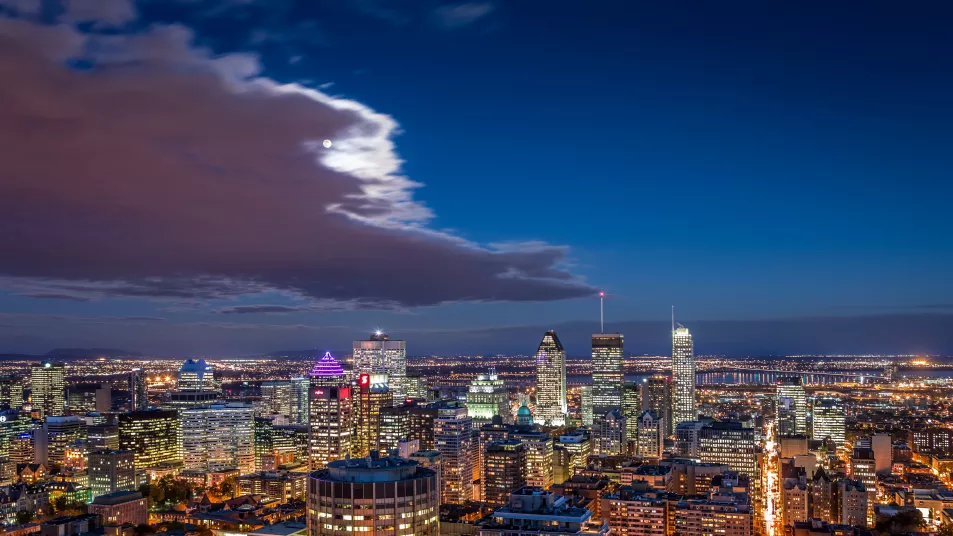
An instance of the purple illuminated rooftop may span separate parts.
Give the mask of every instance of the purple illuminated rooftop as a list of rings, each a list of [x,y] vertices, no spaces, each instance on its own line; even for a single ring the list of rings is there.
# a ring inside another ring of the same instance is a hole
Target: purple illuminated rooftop
[[[337,360],[328,351],[326,354],[311,368],[310,377],[319,376],[323,377],[328,376],[344,376],[344,370]]]

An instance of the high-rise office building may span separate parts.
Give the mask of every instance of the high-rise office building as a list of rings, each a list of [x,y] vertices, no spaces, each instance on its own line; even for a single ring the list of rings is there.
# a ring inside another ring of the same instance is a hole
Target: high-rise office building
[[[380,417],[382,408],[392,406],[393,398],[387,386],[387,375],[378,373],[371,374],[361,373],[358,378],[358,397],[357,420],[355,443],[353,453],[358,456],[366,456],[370,451],[379,449],[380,427]]]
[[[592,435],[593,455],[621,455],[627,453],[627,422],[620,410],[616,409],[601,415],[597,415],[594,420]]]
[[[584,426],[592,426],[594,418],[593,397],[593,387],[590,385],[584,385],[580,387],[580,414],[581,421]]]
[[[67,390],[67,413],[74,415],[83,415],[93,412],[108,412],[111,408],[111,388],[108,384],[90,383],[84,383],[80,384],[73,384]]]
[[[44,421],[42,429],[36,431],[34,436],[35,442],[35,455],[37,463],[63,465],[65,460],[64,456],[67,446],[86,439],[86,422],[78,416],[47,416]]]
[[[184,409],[180,412],[184,468],[188,470],[198,470],[215,471],[229,469],[238,469],[241,475],[255,471],[254,413],[252,406],[238,403],[227,403]]]
[[[145,373],[140,369],[135,369],[128,373],[129,407],[129,411],[142,411],[148,408],[149,403],[146,388]]]
[[[273,428],[273,419],[266,417],[254,417],[253,428],[255,463],[255,471],[274,470],[279,464],[278,460],[273,459],[274,453]]]
[[[355,374],[370,374],[375,373],[386,374],[388,378],[388,385],[395,405],[402,403],[407,396],[405,383],[406,373],[406,342],[401,340],[390,340],[387,334],[377,330],[368,340],[354,341],[353,348],[353,366]]]
[[[471,381],[466,397],[466,402],[469,415],[473,421],[475,426],[480,426],[491,422],[493,417],[497,415],[501,416],[504,423],[510,424],[514,421],[509,402],[509,396],[504,385],[504,381],[500,379],[496,372],[495,367],[491,367],[488,374],[481,374]]]
[[[636,452],[638,456],[645,458],[661,458],[664,446],[664,423],[659,415],[651,410],[647,410],[633,421],[637,423],[636,444]]]
[[[643,389],[642,394],[643,406],[642,410],[653,410],[662,418],[665,424],[665,428],[664,433],[666,437],[673,435],[675,427],[672,417],[672,382],[670,376],[656,375],[643,379]]]
[[[588,457],[591,452],[591,443],[589,435],[579,429],[575,431],[561,435],[558,439],[558,446],[567,451],[569,457],[568,464],[570,476],[578,470],[586,467]]]
[[[260,388],[262,407],[264,414],[277,415],[281,415],[287,417],[292,420],[293,395],[292,382],[289,380],[272,380],[268,381],[263,381]]]
[[[87,426],[87,443],[90,451],[101,450],[119,450],[119,430],[117,425],[99,424],[97,425]]]
[[[484,463],[481,485],[484,503],[492,507],[499,507],[506,504],[511,493],[526,484],[526,449],[519,439],[512,439],[491,442],[487,444],[483,455]]]
[[[535,421],[548,426],[561,426],[565,424],[567,412],[566,353],[554,330],[548,331],[544,335],[535,355],[537,380],[536,385],[536,404]]]
[[[310,473],[307,497],[307,531],[310,536],[338,536],[346,534],[357,534],[401,536],[438,536],[440,496],[437,473],[433,469],[422,467],[416,461],[397,458],[368,458],[331,461],[329,467]],[[410,505],[403,508],[395,505]]]
[[[593,334],[591,340],[591,359],[593,387],[593,406],[595,414],[603,414],[614,409],[620,409],[622,404],[623,364],[624,355],[623,350],[624,342],[622,334]]]
[[[429,388],[427,378],[420,374],[412,374],[414,375],[409,375],[405,378],[406,386],[406,396],[409,398],[424,400],[428,400],[428,394]]]
[[[297,424],[304,425],[308,424],[309,412],[309,402],[310,380],[308,377],[294,377],[290,379],[291,385],[291,411],[290,420],[292,424]]]
[[[0,377],[0,410],[5,409],[17,410],[21,409],[24,403],[23,390],[23,378],[13,375],[4,375]]]
[[[128,450],[134,452],[136,469],[140,471],[150,467],[154,467],[164,462],[176,462],[182,460],[181,446],[182,442],[181,425],[177,411],[171,410],[153,410],[149,411],[139,411],[120,414],[118,418],[119,438],[119,450]]]
[[[200,391],[215,390],[216,386],[214,380],[212,367],[206,363],[204,359],[195,360],[189,359],[182,366],[179,371],[177,389],[183,391]]]
[[[34,411],[38,413],[40,419],[49,416],[55,416],[64,415],[66,410],[65,397],[65,365],[45,362],[31,365],[31,403]]]
[[[331,461],[341,459],[350,454],[353,444],[352,432],[353,424],[353,392],[342,367],[328,351],[313,367],[310,374],[310,408],[309,412],[310,442],[310,452],[309,457],[311,470],[323,468]]]
[[[808,434],[807,425],[807,397],[800,377],[795,376],[781,378],[777,384],[777,425],[778,435],[801,434]]]
[[[698,456],[703,462],[726,464],[730,470],[746,475],[752,479],[757,478],[758,474],[757,456],[753,429],[743,427],[741,423],[735,422],[714,422],[705,426],[698,431]]]
[[[465,407],[451,403],[439,408],[437,417],[433,422],[435,448],[441,455],[441,503],[460,504],[467,503],[473,500],[473,488],[474,474],[472,446],[472,422]]]
[[[695,368],[693,340],[689,330],[683,326],[679,325],[673,331],[672,363],[673,401],[672,417],[674,426],[682,422],[696,420],[698,416],[696,407],[695,390],[696,375]]]
[[[824,440],[829,438],[839,450],[844,449],[846,445],[846,417],[842,401],[836,398],[827,397],[815,399],[813,409],[812,436],[813,440]]]
[[[438,414],[438,404],[421,404],[414,400],[394,407],[385,407],[381,409],[381,430],[379,442],[379,449],[383,452],[388,452],[392,449],[398,448],[401,439],[418,440],[420,450],[434,450],[434,422]]]
[[[129,451],[109,450],[94,450],[89,453],[88,474],[88,479],[92,497],[96,497],[119,491],[134,491],[138,488],[137,484],[134,452]]]
[[[641,396],[641,385],[637,382],[624,382],[622,389],[622,413],[628,422],[636,422],[643,412]],[[631,426],[627,429],[628,441],[635,441],[637,438],[637,429]],[[664,437],[664,428],[662,431]]]

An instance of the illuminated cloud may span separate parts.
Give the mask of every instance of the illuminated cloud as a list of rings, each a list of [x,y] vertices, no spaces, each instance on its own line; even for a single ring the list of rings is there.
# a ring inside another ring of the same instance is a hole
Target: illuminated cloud
[[[418,183],[403,175],[393,138],[399,127],[395,120],[360,103],[262,77],[256,56],[247,54],[216,55],[194,46],[192,31],[180,25],[153,26],[136,33],[116,32],[114,25],[129,23],[136,9],[112,0],[99,4],[101,23],[114,31],[98,32],[89,3],[76,2],[60,15],[59,24],[38,24],[26,0],[0,0],[8,17],[0,17],[0,145],[5,146],[4,179],[0,184],[0,210],[6,221],[0,233],[0,285],[29,295],[81,299],[124,297],[187,300],[219,299],[277,291],[294,294],[322,308],[400,308],[460,301],[521,301],[554,300],[591,295],[595,290],[566,270],[566,249],[542,244],[500,248],[479,245],[429,227],[434,213],[413,196]]]

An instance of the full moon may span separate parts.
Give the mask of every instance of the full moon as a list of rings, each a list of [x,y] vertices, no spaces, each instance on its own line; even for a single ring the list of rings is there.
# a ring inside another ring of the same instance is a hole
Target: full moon
[[[328,139],[325,139],[323,142],[323,146],[326,148],[331,148],[332,144],[332,141]]]

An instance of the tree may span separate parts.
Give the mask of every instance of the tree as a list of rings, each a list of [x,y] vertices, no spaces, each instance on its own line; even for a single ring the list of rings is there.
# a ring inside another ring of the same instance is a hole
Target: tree
[[[18,525],[23,525],[28,523],[34,519],[34,512],[29,510],[24,510],[16,512],[16,521]]]
[[[134,534],[137,536],[144,536],[149,534],[153,534],[156,532],[154,528],[149,525],[145,524],[140,524],[134,528]]]

